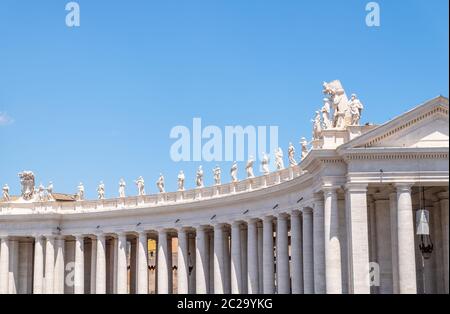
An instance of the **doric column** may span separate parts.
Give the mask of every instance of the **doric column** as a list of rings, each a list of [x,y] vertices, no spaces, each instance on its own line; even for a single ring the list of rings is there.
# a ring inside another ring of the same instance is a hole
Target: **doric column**
[[[270,216],[265,216],[263,222],[263,284],[263,294],[274,294],[274,254],[273,231],[273,218]]]
[[[84,294],[84,236],[82,235],[76,235],[75,238],[75,263],[74,286],[74,293],[77,294]]]
[[[241,258],[241,231],[240,233],[241,223],[239,222],[233,222],[231,229],[231,294],[242,294],[242,279]]]
[[[54,292],[54,266],[55,258],[54,241],[55,239],[53,235],[49,235],[47,236],[46,237],[46,248],[45,253],[46,251],[45,266],[45,290],[46,294],[53,294]]]
[[[177,278],[178,290],[178,294],[187,294],[188,292],[189,273],[188,256],[188,234],[185,228],[180,228],[178,231],[178,250],[177,254],[178,266],[177,264],[178,270]]]
[[[209,270],[209,263],[207,253],[206,244],[207,246],[206,239],[206,231],[204,226],[199,226],[196,230],[196,294],[204,294],[208,293],[208,288],[209,282],[207,282],[207,273]]]
[[[291,263],[292,285],[292,294],[300,294],[304,293],[303,286],[303,270],[302,247],[302,230],[300,212],[296,210],[291,213]]]
[[[347,184],[346,199],[346,206],[347,230],[349,253],[349,292],[355,294],[370,294],[369,264],[368,228],[367,192],[367,185],[363,184]]]
[[[444,267],[443,263],[444,259],[443,255],[443,238],[441,226],[441,204],[437,196],[433,201],[433,207],[431,211],[431,218],[432,228],[430,229],[435,249],[434,250],[435,254],[434,259],[434,264],[436,284],[436,294],[444,294],[445,288],[445,282]]]
[[[223,224],[217,223],[214,227],[214,294],[224,294],[224,263],[223,230]]]
[[[314,294],[314,270],[313,247],[313,225],[312,208],[303,208],[302,214],[303,222],[303,266],[304,288],[304,294]]]
[[[126,252],[127,244],[127,234],[124,232],[118,234],[118,243],[117,266],[117,294],[127,294],[128,290],[128,275],[127,250]]]
[[[168,235],[166,229],[162,229],[158,231],[158,260],[157,264],[158,280],[158,294],[169,294],[169,280],[168,257]]]
[[[326,276],[326,292],[329,294],[342,294],[342,277],[341,254],[341,248],[339,228],[339,215],[338,204],[337,187],[327,187],[323,189],[324,191],[324,214],[325,246],[325,254]]]
[[[97,238],[96,243],[97,241],[96,268],[96,294],[106,294],[106,245],[106,240],[104,234],[97,234]]]
[[[188,239],[188,262],[187,266],[189,267],[189,276],[188,293],[191,294],[195,294],[196,290],[196,256],[195,233],[193,234],[189,234]]]
[[[95,294],[96,292],[96,278],[97,258],[97,241],[95,237],[90,237],[91,243],[91,255],[90,268],[91,266],[90,273],[90,294]]]
[[[389,200],[377,199],[375,201],[376,229],[376,233],[378,234],[377,249],[377,261],[380,267],[380,279],[379,294],[392,294],[393,292],[392,258],[391,231],[389,219],[390,215]]]
[[[399,292],[402,294],[408,293],[415,294],[417,293],[415,256],[414,227],[414,221],[412,208],[411,191],[411,184],[396,184],[397,194],[397,223],[398,245],[399,277]]]
[[[324,209],[324,203],[322,195],[316,195],[314,199],[313,220],[313,242],[314,270],[314,294],[322,294],[326,293],[325,258],[325,250]]]
[[[12,294],[18,294],[19,274],[18,275],[19,269],[19,241],[16,239],[12,239],[12,237],[9,241],[9,281],[8,285],[9,293]]]
[[[290,292],[289,260],[288,243],[288,223],[286,214],[282,213],[277,215],[277,230],[276,234],[277,246],[276,244],[277,252],[277,286],[278,294],[289,294]]]
[[[137,294],[148,294],[148,237],[146,232],[143,231],[138,233],[138,241],[137,246],[138,252],[137,256],[138,260],[137,271]]]
[[[54,280],[54,294],[64,294],[65,278],[65,238],[62,236],[58,236],[55,241],[55,257]]]
[[[258,293],[262,294],[263,292],[263,226],[261,221],[258,221],[257,225],[258,249],[257,248],[258,254],[258,285],[259,283]]]
[[[43,244],[43,237],[41,236],[36,236],[35,239],[34,261],[33,284],[33,293],[36,294],[42,294],[43,292],[43,275],[44,267]]]
[[[449,292],[449,205],[448,192],[439,193],[441,209],[441,222],[443,250],[444,266],[444,276],[445,280],[444,285],[445,293],[448,294]]]
[[[226,294],[230,294],[231,292],[231,256],[230,237],[230,233],[228,229],[224,227],[223,234],[224,258],[224,293]]]
[[[397,194],[395,190],[389,194],[390,227],[391,247],[392,273],[392,287],[394,295],[399,293],[399,273],[398,266],[399,268],[398,259],[398,243],[397,222]]]
[[[1,236],[0,239],[0,294],[8,294],[9,290],[8,288],[9,280],[9,251],[10,247],[9,240],[8,236]]]
[[[255,219],[248,220],[247,237],[248,237],[247,241],[248,275],[248,294],[259,294],[258,261],[258,245],[257,222]]]

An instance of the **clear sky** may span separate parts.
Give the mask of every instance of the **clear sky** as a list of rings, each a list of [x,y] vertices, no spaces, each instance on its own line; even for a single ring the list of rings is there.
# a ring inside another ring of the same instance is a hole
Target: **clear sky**
[[[177,172],[184,168],[188,187],[193,187],[196,168],[202,163],[205,170],[205,184],[212,184],[212,169],[217,162],[173,162],[170,155],[170,147],[175,141],[168,136],[173,126],[182,125],[192,128],[192,119],[200,116],[204,125],[214,125],[223,128],[228,125],[279,126],[279,143],[286,153],[288,143],[292,141],[300,152],[298,141],[301,136],[311,137],[311,119],[322,104],[322,81],[341,80],[348,94],[356,92],[365,106],[363,122],[382,123],[423,102],[440,94],[447,96],[449,83],[448,0],[380,0],[381,26],[367,28],[365,7],[368,1],[352,0],[282,0],[80,0],[81,26],[69,29],[65,24],[67,0],[42,1],[0,0],[0,184],[8,183],[14,195],[21,191],[17,173],[23,170],[33,170],[38,184],[53,180],[57,192],[74,193],[79,182],[83,181],[89,198],[96,198],[96,186],[101,179],[105,182],[107,197],[117,196],[118,181],[122,177],[128,182],[128,194],[136,194],[133,179],[144,175],[148,194],[156,191],[155,182],[160,172],[165,174],[167,190],[175,190]],[[221,162],[225,181],[229,181],[230,162]],[[244,177],[243,163],[239,176]]]

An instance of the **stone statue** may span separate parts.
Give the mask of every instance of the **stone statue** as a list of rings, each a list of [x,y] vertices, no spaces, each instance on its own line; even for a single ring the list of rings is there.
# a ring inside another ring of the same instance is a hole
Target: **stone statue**
[[[270,173],[269,164],[269,157],[264,151],[261,163],[261,168],[264,175],[266,175]]]
[[[53,195],[53,184],[51,180],[49,183],[49,184],[46,189],[46,197],[47,201],[53,201],[54,199],[52,193]]]
[[[198,188],[202,188],[204,186],[203,177],[204,173],[202,169],[202,166],[199,166],[199,167],[196,174],[196,185]]]
[[[100,185],[99,183],[97,190],[98,195],[98,199],[101,200],[105,199],[105,186],[103,182],[104,181],[100,181]]]
[[[281,170],[284,169],[284,165],[283,156],[284,156],[281,148],[279,146],[279,148],[275,150],[275,158],[276,168],[277,170]]]
[[[221,183],[221,170],[219,166],[217,166],[213,169],[214,179],[214,184],[216,185],[220,185]]]
[[[291,142],[290,141],[288,149],[288,153],[289,163],[291,167],[298,165],[295,159],[295,148]]]
[[[313,125],[313,139],[316,140],[320,139],[322,135],[321,117],[319,111],[316,111],[316,115],[314,119],[313,121],[312,119]]]
[[[9,184],[5,184],[3,187],[2,192],[3,190],[3,201],[8,202],[10,201],[10,189],[8,185]]]
[[[238,170],[238,166],[236,161],[234,161],[231,168],[230,173],[232,181],[233,182],[238,182],[238,178],[237,176]]]
[[[161,173],[156,183],[158,189],[160,193],[165,193],[165,180],[163,175]]]
[[[119,182],[119,197],[122,198],[126,197],[125,191],[126,187],[126,183],[122,177]]]
[[[307,141],[305,137],[302,137],[300,141],[301,147],[301,160],[302,160],[306,157],[308,153],[308,149],[307,145],[308,145]]]
[[[41,203],[42,202],[46,201],[45,188],[42,183],[41,183],[38,188],[38,199]]]
[[[184,191],[185,175],[183,171],[184,170],[181,170],[178,175],[178,191]]]
[[[332,127],[332,122],[330,117],[331,109],[331,100],[328,98],[324,98],[323,100],[324,104],[321,110],[322,114],[323,125],[324,129],[328,129]]]
[[[83,201],[84,199],[85,189],[83,183],[80,182],[78,186],[78,190],[77,197],[79,201]]]
[[[247,178],[252,178],[254,177],[254,173],[253,169],[254,161],[253,156],[250,156],[249,160],[247,162],[246,166]]]
[[[362,114],[363,106],[359,99],[358,99],[356,94],[352,94],[349,103],[350,112],[351,116],[351,125],[359,125],[360,123],[360,119]]]
[[[32,199],[34,195],[35,187],[35,177],[32,171],[24,171],[18,174],[19,176],[22,188],[21,191],[21,195],[24,200],[28,201]]]
[[[135,182],[136,185],[138,190],[138,195],[140,196],[144,196],[145,194],[145,184],[144,180],[142,176],[140,176]]]
[[[344,90],[339,80],[336,80],[329,83],[324,82],[323,87],[323,93],[328,96],[329,100],[330,100],[333,111],[333,120],[332,127],[337,128],[345,128],[346,124],[345,120],[348,113],[348,100]]]

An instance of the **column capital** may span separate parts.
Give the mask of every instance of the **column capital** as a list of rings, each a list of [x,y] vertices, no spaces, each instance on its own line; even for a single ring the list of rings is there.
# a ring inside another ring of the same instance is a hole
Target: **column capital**
[[[77,241],[82,240],[80,241],[84,241],[85,236],[82,234],[75,234],[73,235]]]
[[[139,238],[140,237],[148,237],[148,232],[144,230],[137,230],[139,231],[135,231]]]
[[[336,185],[325,185],[323,186],[322,187],[322,191],[325,193],[336,193],[343,187]]]
[[[277,219],[282,220],[287,220],[287,219],[289,215],[286,213],[282,212],[277,214]]]
[[[33,234],[31,237],[35,238],[35,240],[43,240],[44,236],[45,235],[39,234]]]
[[[304,207],[302,210],[302,214],[311,214],[313,213],[313,209],[310,207]]]
[[[405,183],[401,182],[403,183],[395,183],[394,185],[396,189],[397,193],[402,192],[406,192],[410,193],[413,185],[413,183],[408,183],[410,182]]]
[[[448,200],[449,196],[449,192],[448,191],[444,192],[441,192],[436,195],[438,196],[440,200]]]
[[[347,182],[349,183],[345,184],[345,190],[349,192],[360,193],[367,193],[368,184],[366,183],[357,183]]]
[[[125,236],[125,238],[128,234],[128,232],[126,231],[115,231],[114,234],[118,236],[116,237]]]
[[[213,228],[214,226],[214,230],[223,230],[223,228],[225,225],[224,223],[220,222],[216,222],[215,224],[214,222]]]
[[[275,219],[274,218],[272,215],[267,215],[269,216],[264,216],[262,220],[264,221],[262,222],[271,222]]]
[[[288,213],[292,216],[301,216],[301,210],[295,209],[292,210]]]
[[[231,225],[232,228],[240,228],[240,226],[241,226],[243,222],[240,220],[235,220],[237,221],[233,221]]]
[[[9,240],[9,235],[0,235],[0,239],[1,241],[5,241]]]
[[[251,224],[256,223],[254,224],[258,223],[259,219],[258,218],[250,217],[248,218],[246,218],[245,221],[247,224]]]

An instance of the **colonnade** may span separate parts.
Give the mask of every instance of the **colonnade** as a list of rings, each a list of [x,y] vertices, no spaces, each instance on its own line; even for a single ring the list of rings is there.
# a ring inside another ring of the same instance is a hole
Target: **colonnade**
[[[338,186],[324,186],[321,192],[314,195],[311,202],[289,210],[277,209],[270,213],[266,212],[260,217],[242,217],[224,221],[215,221],[193,225],[139,230],[126,230],[77,234],[0,235],[0,293],[73,293],[120,294],[133,293],[146,294],[150,292],[148,242],[150,238],[157,241],[154,289],[159,294],[177,293],[254,294],[258,293],[273,294],[371,293],[370,261],[377,261],[381,268],[379,293],[417,293],[417,253],[411,184],[396,184],[388,200],[376,200],[368,196],[368,186],[363,184],[350,184],[342,188]],[[438,238],[443,250],[438,253],[443,264],[441,270],[446,278],[442,288],[448,293],[448,191],[434,202],[439,209],[440,216],[434,222],[442,224]],[[174,237],[178,239],[176,248],[172,247]],[[176,280],[173,274],[173,264],[176,264]],[[176,252],[176,261],[172,260],[172,252]],[[32,280],[25,279],[31,274]]]

